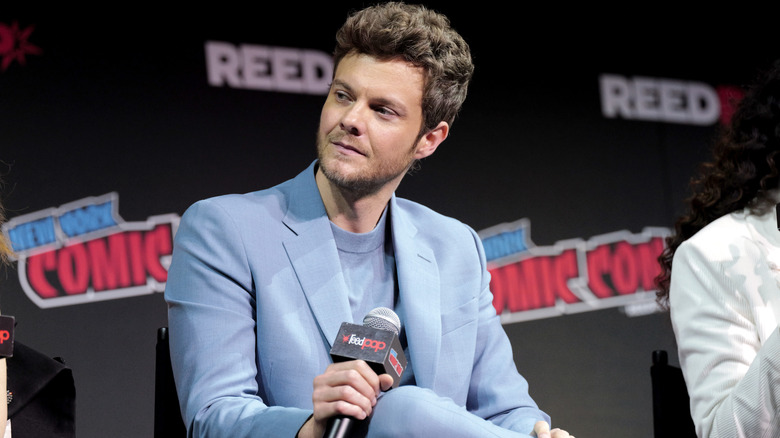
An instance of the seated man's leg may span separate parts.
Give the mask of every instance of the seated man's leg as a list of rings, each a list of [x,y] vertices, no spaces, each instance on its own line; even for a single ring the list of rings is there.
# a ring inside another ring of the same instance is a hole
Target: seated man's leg
[[[371,438],[394,437],[410,437],[417,436],[429,438],[445,437],[452,438],[496,437],[505,438],[519,438],[529,436],[504,429],[469,412],[463,407],[457,405],[450,399],[441,397],[428,389],[412,386],[401,386],[385,393],[379,398],[370,419],[357,426],[361,431],[356,435]]]

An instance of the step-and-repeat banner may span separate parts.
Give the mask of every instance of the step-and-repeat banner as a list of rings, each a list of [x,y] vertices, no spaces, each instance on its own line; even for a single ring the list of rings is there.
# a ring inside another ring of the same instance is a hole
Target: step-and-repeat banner
[[[220,5],[184,13],[145,11],[99,14],[94,11],[0,11],[0,192],[9,216],[3,230],[16,252],[12,265],[0,271],[0,310],[17,318],[16,339],[48,355],[62,357],[73,370],[77,393],[77,428],[81,437],[133,437],[153,435],[155,329],[167,324],[163,292],[179,217],[196,200],[219,194],[255,191],[293,177],[315,158],[314,135],[332,71],[333,35],[353,5],[263,6],[256,12]],[[406,177],[398,193],[459,219],[478,230],[487,252],[496,307],[513,344],[518,368],[529,380],[531,394],[559,425],[582,437],[652,436],[651,351],[665,348],[676,363],[676,347],[667,314],[656,307],[653,280],[659,271],[657,260],[686,194],[686,184],[757,69],[768,64],[774,54],[769,42],[745,44],[738,52],[724,52],[715,30],[687,29],[687,33],[661,32],[661,14],[645,18],[613,16],[585,23],[551,14],[543,19],[446,3],[430,5],[448,14],[472,47],[477,69],[468,99],[446,142],[414,175]]]

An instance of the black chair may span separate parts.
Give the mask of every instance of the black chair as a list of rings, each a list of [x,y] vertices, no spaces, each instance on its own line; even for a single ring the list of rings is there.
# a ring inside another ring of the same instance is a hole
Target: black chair
[[[696,438],[695,428],[690,413],[689,397],[681,369],[668,363],[668,353],[664,350],[657,350],[652,352],[652,364],[651,368],[654,438],[685,437]]]
[[[155,376],[155,401],[154,438],[186,437],[186,429],[180,412],[178,396],[176,392],[171,363],[167,327],[162,327],[157,329]]]

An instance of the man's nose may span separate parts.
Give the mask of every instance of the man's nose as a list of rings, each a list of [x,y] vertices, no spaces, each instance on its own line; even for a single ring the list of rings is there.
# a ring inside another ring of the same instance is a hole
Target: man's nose
[[[366,106],[356,102],[351,105],[344,113],[340,123],[342,129],[352,135],[359,135],[364,132],[365,124],[366,110],[368,109]]]

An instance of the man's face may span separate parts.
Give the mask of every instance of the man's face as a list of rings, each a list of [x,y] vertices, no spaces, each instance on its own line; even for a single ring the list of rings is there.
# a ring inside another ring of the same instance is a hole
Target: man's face
[[[317,139],[317,147],[321,171],[332,183],[357,195],[372,194],[390,182],[399,183],[413,161],[430,154],[419,149],[424,140],[418,137],[422,122],[422,108],[423,76],[421,70],[401,60],[381,61],[367,55],[351,54],[343,58],[337,67],[330,91],[322,110]]]

